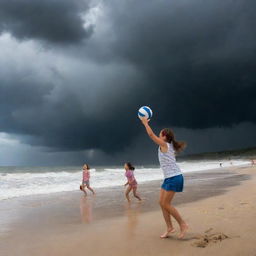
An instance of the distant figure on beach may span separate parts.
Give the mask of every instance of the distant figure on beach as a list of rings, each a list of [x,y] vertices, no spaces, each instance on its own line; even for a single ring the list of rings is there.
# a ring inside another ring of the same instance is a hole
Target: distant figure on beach
[[[222,163],[220,163],[220,167],[222,167]]]
[[[167,226],[167,231],[163,233],[160,237],[163,238],[167,238],[170,232],[174,234],[175,230],[172,224],[171,216],[175,218],[178,223],[180,227],[180,234],[177,236],[181,239],[184,237],[188,229],[188,226],[177,210],[172,204],[172,201],[176,192],[183,192],[183,176],[180,169],[176,163],[175,154],[183,150],[186,144],[183,142],[179,142],[175,140],[174,134],[171,129],[167,128],[163,129],[157,137],[149,125],[149,120],[146,118],[141,118],[141,120],[146,129],[147,133],[152,140],[159,146],[158,153],[159,162],[164,175],[164,181],[161,187],[160,196],[159,202],[162,210],[163,216]]]
[[[129,203],[130,201],[129,193],[132,191],[135,198],[137,198],[140,202],[141,200],[141,199],[137,193],[137,182],[135,178],[134,173],[135,167],[133,167],[131,163],[127,162],[129,163],[125,163],[124,167],[125,171],[125,175],[127,179],[127,181],[124,186],[128,186],[126,190],[125,195]]]
[[[95,194],[94,190],[90,187],[90,168],[88,164],[84,164],[83,168],[82,177],[82,185],[80,185],[80,190],[83,191],[86,196],[87,196],[87,192],[86,192],[85,188],[89,189],[93,194]]]
[[[251,162],[251,164],[252,166],[256,164],[256,160],[252,159]]]

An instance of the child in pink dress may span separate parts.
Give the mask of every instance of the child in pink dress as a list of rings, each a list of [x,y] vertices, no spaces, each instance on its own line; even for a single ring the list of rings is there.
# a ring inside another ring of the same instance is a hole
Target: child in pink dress
[[[141,200],[141,199],[137,193],[137,182],[134,176],[134,172],[135,168],[130,164],[132,163],[125,163],[124,167],[126,171],[125,174],[125,175],[127,179],[127,184],[126,182],[125,186],[129,185],[128,186],[126,190],[125,195],[128,201],[129,203],[130,201],[129,194],[133,189],[133,194],[140,202]]]
[[[86,188],[90,190],[93,194],[95,194],[94,190],[90,187],[90,181],[89,183],[90,177],[90,171],[89,173],[90,168],[88,164],[84,164],[83,169],[83,174],[82,185],[80,186],[80,190],[83,191],[86,196],[87,194],[87,193],[85,189]]]

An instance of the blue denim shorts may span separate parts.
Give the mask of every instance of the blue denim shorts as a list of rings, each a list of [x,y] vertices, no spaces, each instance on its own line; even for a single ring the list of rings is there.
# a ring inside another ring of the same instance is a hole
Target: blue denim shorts
[[[163,189],[167,191],[169,191],[182,192],[183,190],[183,186],[184,182],[183,175],[181,174],[179,175],[164,179],[164,181],[161,187]]]
[[[88,181],[84,181],[83,180],[82,185],[86,186],[84,185],[89,186],[90,185],[89,180]]]

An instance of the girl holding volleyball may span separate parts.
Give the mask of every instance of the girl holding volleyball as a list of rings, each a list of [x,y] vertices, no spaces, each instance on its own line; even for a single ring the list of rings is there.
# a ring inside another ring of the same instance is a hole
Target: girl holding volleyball
[[[172,201],[176,192],[182,192],[183,188],[183,176],[180,169],[176,163],[175,153],[183,150],[185,146],[185,142],[179,142],[175,140],[174,135],[171,129],[167,128],[163,129],[158,136],[154,133],[149,125],[149,120],[145,117],[140,117],[142,122],[146,129],[146,131],[150,138],[158,145],[159,145],[158,154],[160,165],[164,175],[164,181],[161,187],[160,198],[159,203],[161,207],[164,219],[166,223],[167,227],[167,231],[160,236],[162,238],[167,238],[169,234],[175,232],[175,230],[172,225],[171,216],[177,221],[180,227],[180,233],[178,237],[183,238],[188,228],[188,226],[179,213],[176,208],[172,205]]]

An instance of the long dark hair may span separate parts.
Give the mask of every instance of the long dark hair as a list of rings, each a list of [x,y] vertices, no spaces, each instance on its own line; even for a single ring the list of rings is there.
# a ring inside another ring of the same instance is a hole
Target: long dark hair
[[[161,132],[162,136],[165,136],[168,143],[173,143],[173,146],[176,152],[180,152],[186,147],[186,143],[182,141],[176,141],[175,138],[173,131],[169,128],[164,128]]]
[[[127,162],[126,165],[128,166],[129,170],[135,170],[135,167],[129,162]]]
[[[86,166],[87,170],[90,170],[90,166],[87,164],[83,164]]]

